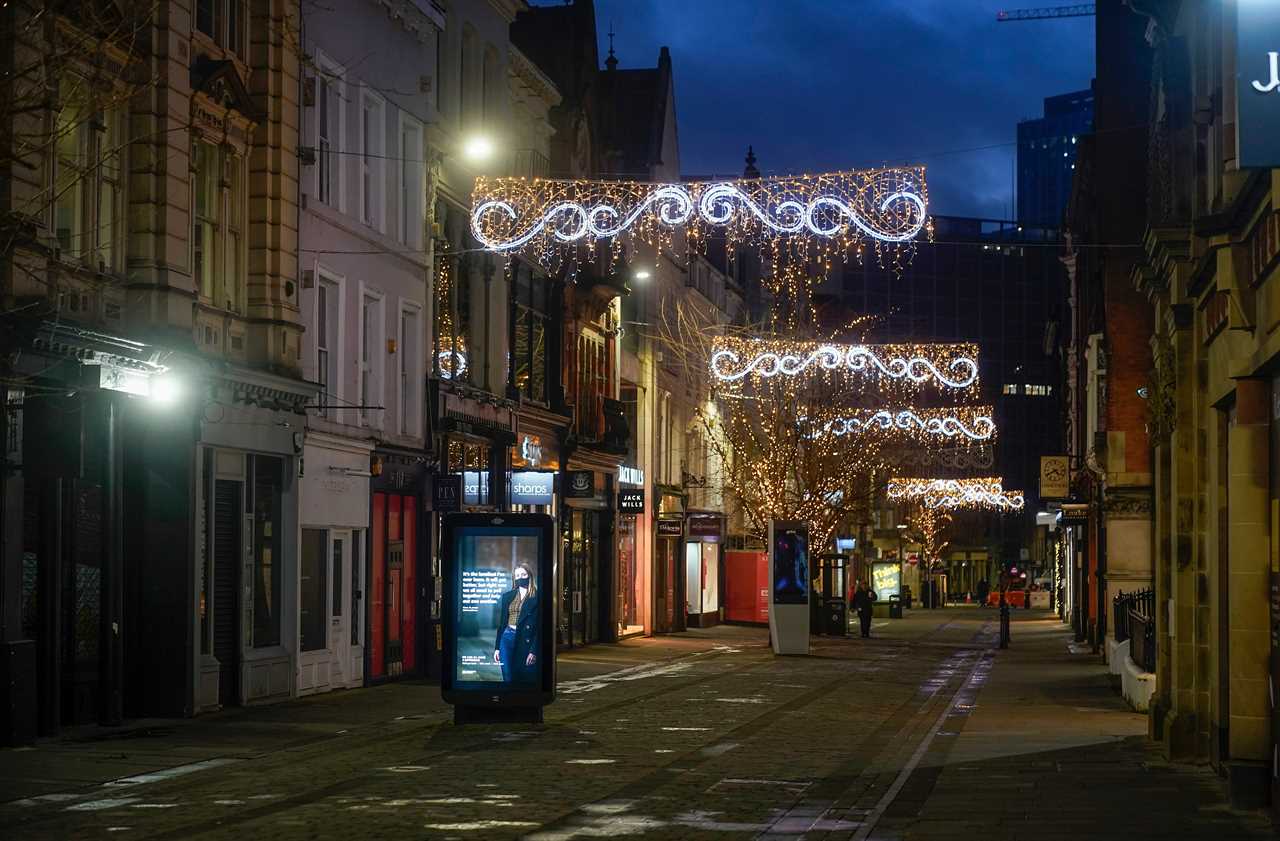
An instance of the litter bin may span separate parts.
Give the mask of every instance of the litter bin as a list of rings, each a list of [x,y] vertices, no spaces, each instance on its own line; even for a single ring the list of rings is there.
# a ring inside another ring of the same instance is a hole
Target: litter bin
[[[903,616],[903,607],[901,599],[897,594],[889,596],[889,602],[888,606],[890,619],[901,619]]]
[[[824,616],[826,625],[825,634],[847,636],[848,628],[847,603],[842,599],[827,599],[825,607]]]

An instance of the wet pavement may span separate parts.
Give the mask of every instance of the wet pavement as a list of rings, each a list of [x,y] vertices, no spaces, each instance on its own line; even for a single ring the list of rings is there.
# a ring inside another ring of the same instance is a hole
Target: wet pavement
[[[1124,708],[1097,657],[1069,654],[1065,627],[1045,613],[1016,612],[1011,649],[997,650],[995,612],[971,607],[909,612],[903,620],[877,620],[871,640],[814,638],[810,657],[774,657],[762,629],[728,627],[594,648],[561,656],[559,696],[542,725],[454,726],[435,686],[407,683],[323,695],[269,707],[232,711],[187,721],[138,722],[120,730],[88,732],[0,756],[0,839],[308,838],[559,839],[588,838],[913,839],[1272,838],[1265,815],[1229,811],[1220,781],[1208,769],[1167,765],[1145,740],[1146,719]]]

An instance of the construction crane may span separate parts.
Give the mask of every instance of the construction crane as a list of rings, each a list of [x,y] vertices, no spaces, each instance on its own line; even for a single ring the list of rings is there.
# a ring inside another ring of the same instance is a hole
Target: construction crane
[[[1078,4],[1064,6],[998,11],[996,16],[997,22],[1010,22],[1088,16],[1093,16],[1096,12],[1096,4]]]

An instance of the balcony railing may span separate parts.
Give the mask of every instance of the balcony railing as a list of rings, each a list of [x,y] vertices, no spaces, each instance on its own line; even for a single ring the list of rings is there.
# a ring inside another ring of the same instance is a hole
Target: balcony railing
[[[1113,599],[1113,615],[1117,642],[1129,642],[1129,656],[1137,666],[1146,672],[1154,672],[1156,659],[1155,596],[1153,590],[1147,589],[1130,593],[1121,592]]]

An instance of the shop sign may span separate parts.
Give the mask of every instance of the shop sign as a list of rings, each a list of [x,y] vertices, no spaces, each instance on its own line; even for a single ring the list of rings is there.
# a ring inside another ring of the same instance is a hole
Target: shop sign
[[[619,465],[617,476],[619,483],[623,484],[640,485],[644,485],[644,474],[643,470],[638,468],[624,465]]]
[[[583,499],[588,499],[596,497],[595,475],[594,471],[568,471],[565,492],[566,498]]]
[[[1237,124],[1236,129],[1238,166],[1242,168],[1270,168],[1280,166],[1280,3],[1250,0],[1237,3],[1237,39],[1235,59],[1237,67]]]
[[[1040,463],[1040,491],[1039,495],[1041,499],[1060,499],[1069,496],[1069,462],[1067,456],[1041,456]]]
[[[524,471],[512,471],[511,476],[511,503],[521,505],[552,505],[554,487],[554,472]]]
[[[618,490],[618,512],[633,514],[643,514],[645,509],[645,491],[641,488],[623,488]]]
[[[463,485],[463,503],[470,505],[484,505],[490,503],[489,484],[489,471],[464,471],[462,475]]]
[[[658,536],[673,537],[681,537],[683,534],[683,524],[681,520],[661,519],[657,521],[657,532]]]
[[[558,461],[553,452],[549,453],[544,446],[540,435],[532,434],[522,434],[519,439],[518,444],[512,448],[512,466],[518,468],[553,470],[559,467]]]
[[[455,512],[460,510],[462,490],[462,476],[454,474],[443,474],[434,476],[432,487],[432,510],[438,512]]]
[[[718,517],[690,517],[688,520],[688,533],[690,537],[719,537],[722,531],[721,526],[722,520]]]
[[[1085,503],[1064,503],[1061,507],[1061,522],[1065,524],[1088,523],[1088,505]]]

